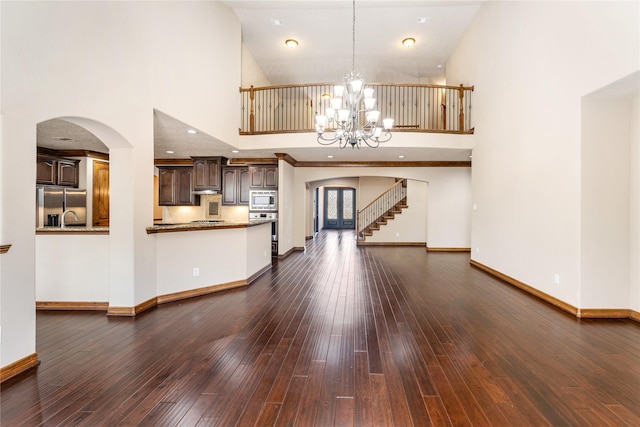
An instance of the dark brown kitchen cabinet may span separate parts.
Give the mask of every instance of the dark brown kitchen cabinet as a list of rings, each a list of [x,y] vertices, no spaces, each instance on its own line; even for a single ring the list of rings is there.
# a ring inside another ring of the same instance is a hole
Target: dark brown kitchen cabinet
[[[174,166],[172,167],[159,167],[159,173],[158,177],[159,185],[159,193],[158,204],[162,206],[188,206],[197,204],[197,196],[192,193],[193,189],[193,168],[186,166]]]
[[[193,184],[194,190],[199,191],[208,190],[217,191],[221,190],[221,178],[222,166],[227,163],[227,159],[223,157],[208,158],[194,157],[193,160]]]
[[[63,160],[61,159],[57,161],[57,171],[58,185],[65,186],[69,186],[78,187],[79,181],[79,174],[78,161],[70,160]]]
[[[222,190],[222,205],[249,205],[249,170],[245,167],[224,167],[222,174],[223,187]]]
[[[58,185],[63,186],[78,187],[79,183],[79,160],[66,159],[43,155],[37,155],[37,172],[36,183],[42,185]]]
[[[250,187],[253,189],[271,189],[269,190],[277,189],[278,185],[278,168],[274,165],[257,165],[249,167],[250,183]]]

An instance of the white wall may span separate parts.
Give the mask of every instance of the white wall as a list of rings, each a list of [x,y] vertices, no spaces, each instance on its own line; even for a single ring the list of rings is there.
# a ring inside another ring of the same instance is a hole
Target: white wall
[[[304,246],[302,245],[295,245],[293,235],[293,230],[289,225],[296,214],[295,203],[303,203],[295,199],[294,194],[293,186],[291,185],[294,181],[294,168],[288,163],[279,159],[278,166],[278,181],[279,185],[278,192],[278,254],[285,254],[295,246]]]
[[[639,69],[638,2],[485,2],[447,64],[447,80],[474,83],[474,116],[476,144],[473,154],[473,203],[477,206],[472,219],[472,258],[477,261],[575,306],[580,306],[581,132],[581,97]],[[560,275],[560,286],[553,283],[554,273]]]
[[[383,193],[395,184],[395,177],[360,177],[357,198],[357,209],[361,210]]]
[[[242,44],[241,58],[242,64],[242,88],[248,88],[251,86],[257,87],[270,86],[270,82],[257,64],[254,57],[244,44]]]
[[[0,2],[2,50],[0,93],[4,118],[2,130],[2,174],[12,182],[2,181],[0,227],[4,242],[14,244],[9,254],[2,255],[1,285],[2,366],[35,352],[35,250],[33,194],[36,150],[36,124],[44,120],[62,116],[94,133],[110,150],[110,168],[109,305],[132,307],[156,295],[156,261],[154,240],[144,230],[153,221],[153,108],[158,109],[230,144],[237,142],[237,114],[239,103],[241,34],[239,22],[229,8],[217,2]]]
[[[640,96],[635,96],[630,101],[629,111],[630,123],[630,130],[629,134],[630,140],[630,211],[629,215],[630,219],[630,240],[629,261],[630,275],[629,292],[630,308],[636,312],[640,312]]]
[[[629,296],[630,202],[630,188],[629,99],[610,99],[599,96],[584,97],[582,104],[582,145],[581,240],[581,272],[580,307],[614,308],[627,306]]]

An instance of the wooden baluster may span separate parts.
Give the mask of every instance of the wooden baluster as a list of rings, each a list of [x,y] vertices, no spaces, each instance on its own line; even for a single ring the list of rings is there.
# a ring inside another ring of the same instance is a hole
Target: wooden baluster
[[[440,98],[440,107],[442,110],[442,130],[447,130],[447,90],[443,88],[442,93],[442,94]]]
[[[464,121],[464,89],[462,84],[460,84],[459,93],[459,131],[463,131],[465,130]]]
[[[250,95],[250,133],[254,134],[255,130],[255,106],[254,102],[255,94],[254,87],[252,84],[249,91]]]

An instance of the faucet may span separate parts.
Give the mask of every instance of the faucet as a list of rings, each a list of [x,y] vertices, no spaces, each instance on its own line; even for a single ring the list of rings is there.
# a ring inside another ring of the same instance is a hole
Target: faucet
[[[62,213],[61,220],[61,228],[64,228],[65,226],[65,217],[67,213],[72,213],[76,221],[80,220],[79,219],[76,212],[73,210],[66,210]]]

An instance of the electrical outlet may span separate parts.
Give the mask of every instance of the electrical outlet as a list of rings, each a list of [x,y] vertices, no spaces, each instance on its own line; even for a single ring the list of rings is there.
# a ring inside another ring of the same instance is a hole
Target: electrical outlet
[[[197,268],[193,268],[193,277],[198,277],[200,272],[199,273],[199,268],[195,267]]]
[[[396,232],[396,237],[400,237],[400,233],[398,232]]]
[[[553,282],[555,285],[559,285],[560,283],[560,275],[557,273],[555,273],[553,277]]]
[[[478,247],[476,247],[476,253],[480,253],[480,248]]]

